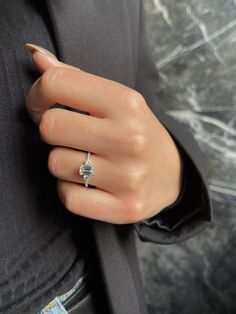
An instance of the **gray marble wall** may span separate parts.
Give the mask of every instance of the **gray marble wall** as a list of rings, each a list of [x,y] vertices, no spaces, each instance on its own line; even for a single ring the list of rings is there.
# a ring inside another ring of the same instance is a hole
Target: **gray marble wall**
[[[141,268],[145,290],[145,295],[151,313],[170,314],[209,314],[236,313],[236,0],[144,0],[145,6],[148,13],[147,26],[153,53],[160,76],[160,83],[157,87],[160,102],[166,106],[168,113],[183,123],[187,125],[199,143],[207,159],[210,182],[210,191],[213,202],[215,221],[214,225],[195,237],[178,244],[167,246],[141,242],[137,239]]]

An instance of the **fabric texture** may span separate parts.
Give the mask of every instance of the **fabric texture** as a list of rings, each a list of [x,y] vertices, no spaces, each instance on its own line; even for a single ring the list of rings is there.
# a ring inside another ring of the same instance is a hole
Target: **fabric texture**
[[[84,233],[88,228],[86,220],[71,214],[63,207],[56,193],[56,180],[49,172],[47,168],[47,158],[51,147],[40,140],[38,129],[29,118],[24,106],[24,97],[28,89],[39,76],[29,54],[24,47],[25,42],[39,43],[55,53],[55,49],[50,25],[48,21],[47,8],[41,1],[38,5],[25,1],[12,0],[14,1],[0,1],[0,129],[0,258],[0,313],[8,314],[25,313],[34,313],[56,295],[60,294],[73,285],[75,281],[86,269],[85,261],[89,264],[91,246],[86,244],[89,239],[89,234],[81,240]]]

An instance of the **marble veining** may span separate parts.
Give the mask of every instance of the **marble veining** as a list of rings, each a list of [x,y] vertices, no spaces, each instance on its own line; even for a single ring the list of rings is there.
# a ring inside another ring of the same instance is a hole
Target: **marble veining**
[[[147,17],[147,29],[156,66],[159,72],[159,79],[157,90],[159,101],[165,107],[168,114],[187,126],[198,142],[206,159],[209,178],[209,186],[214,208],[214,224],[209,228],[193,238],[178,244],[170,245],[159,245],[137,241],[139,258],[145,290],[145,296],[151,313],[172,314],[197,314],[202,313],[207,314],[236,313],[236,131],[236,0],[144,0]]]

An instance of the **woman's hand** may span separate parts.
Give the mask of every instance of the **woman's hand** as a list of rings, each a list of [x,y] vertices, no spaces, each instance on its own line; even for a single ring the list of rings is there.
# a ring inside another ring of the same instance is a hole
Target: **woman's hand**
[[[35,63],[42,75],[31,87],[26,97],[26,107],[32,119],[39,127],[40,135],[45,142],[54,146],[49,155],[48,162],[48,168],[52,175],[58,178],[58,183],[57,187],[60,198],[66,208],[72,212],[79,215],[116,224],[134,223],[152,217],[174,202],[180,193],[182,181],[182,164],[179,152],[171,136],[150,109],[140,93],[122,84],[84,71],[58,61],[51,53],[38,46],[27,44],[27,48],[31,52]],[[95,168],[95,175],[90,178],[89,184],[97,188],[84,187],[83,177],[79,173],[79,166],[86,161],[87,150],[91,152],[91,160]],[[50,109],[56,102],[89,113],[89,115],[58,108]]]

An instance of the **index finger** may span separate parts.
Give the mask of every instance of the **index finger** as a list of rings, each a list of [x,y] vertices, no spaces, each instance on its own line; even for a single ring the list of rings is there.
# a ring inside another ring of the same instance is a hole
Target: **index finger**
[[[32,86],[26,96],[26,107],[30,115],[35,123],[40,123],[41,117],[45,111],[52,107],[56,103],[68,106],[72,108],[87,112],[96,117],[115,117],[120,114],[127,95],[132,89],[122,84],[84,71],[76,68],[56,67],[52,67],[44,71],[42,75]]]

